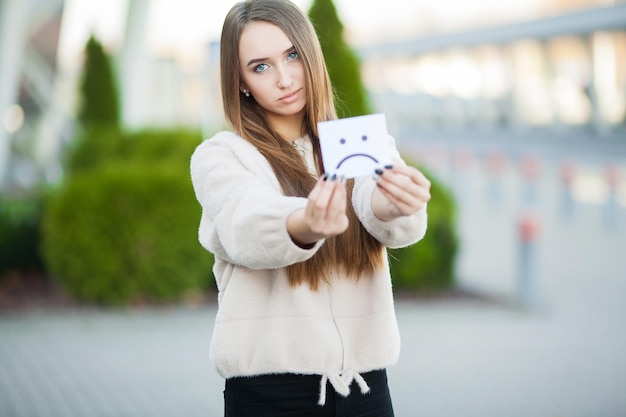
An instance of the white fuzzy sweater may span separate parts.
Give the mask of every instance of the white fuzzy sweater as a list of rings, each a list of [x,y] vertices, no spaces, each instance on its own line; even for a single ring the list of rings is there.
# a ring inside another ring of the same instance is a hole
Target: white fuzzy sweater
[[[324,242],[318,242],[312,249],[304,249],[294,244],[287,231],[286,220],[293,211],[306,205],[307,199],[285,196],[269,164],[253,145],[232,132],[221,132],[198,146],[191,159],[191,174],[196,195],[202,207],[199,235],[200,244],[215,255],[214,274],[217,282],[219,304],[209,356],[223,378],[269,374],[292,373],[321,375],[320,404],[325,396],[326,380],[330,381],[335,390],[343,395],[349,395],[349,386],[354,378],[363,392],[369,390],[360,373],[384,368],[395,363],[399,355],[400,339],[394,310],[391,282],[387,264],[372,275],[356,281],[336,274],[329,285],[322,285],[318,291],[311,291],[307,284],[291,287],[284,266],[308,260]],[[401,247],[415,243],[424,236],[426,229],[426,208],[413,215],[385,223],[377,219],[371,209],[371,196],[376,185],[372,178],[364,177],[356,180],[352,203],[359,219],[370,233],[387,247]],[[311,144],[306,137],[296,141],[306,149],[305,158],[313,173],[314,169]],[[402,163],[391,137],[397,163]]]

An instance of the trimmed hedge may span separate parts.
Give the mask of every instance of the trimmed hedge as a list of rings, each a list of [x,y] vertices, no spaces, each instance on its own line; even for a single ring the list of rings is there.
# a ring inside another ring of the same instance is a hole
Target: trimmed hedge
[[[455,258],[458,248],[458,238],[456,234],[456,207],[451,192],[446,188],[430,174],[423,169],[419,168],[431,180],[431,199],[428,204],[428,227],[424,239],[413,245],[404,248],[389,250],[389,259],[394,288],[415,290],[426,292],[448,289],[454,285],[455,263]]]
[[[19,271],[23,272],[43,270],[43,262],[39,251],[40,233],[40,217],[42,209],[42,199],[37,195],[28,195],[26,196],[14,197],[0,196],[0,276],[10,271]]]
[[[206,290],[213,282],[211,267],[214,259],[198,242],[197,233],[200,216],[200,207],[195,199],[189,173],[189,159],[201,137],[193,133],[169,132],[143,132],[130,135],[108,133],[105,140],[98,142],[96,137],[88,138],[74,153],[72,174],[49,202],[43,220],[43,253],[49,272],[62,283],[68,293],[79,300],[110,305],[123,305],[139,300],[176,300],[187,293]],[[81,159],[79,155],[90,155],[91,159]]]
[[[83,65],[82,76],[80,82],[80,96],[78,116],[78,120],[83,127],[95,124],[105,124],[120,125],[120,102],[116,79],[110,56],[105,50],[101,42],[95,37],[91,35],[84,49],[85,60]]]
[[[78,139],[70,155],[67,167],[70,174],[91,170],[108,163],[118,163],[147,164],[154,171],[155,165],[172,164],[189,174],[189,160],[195,148],[201,141],[201,135],[195,131],[183,130],[144,130],[131,133],[126,133],[113,126],[100,126],[96,128],[87,129]]]

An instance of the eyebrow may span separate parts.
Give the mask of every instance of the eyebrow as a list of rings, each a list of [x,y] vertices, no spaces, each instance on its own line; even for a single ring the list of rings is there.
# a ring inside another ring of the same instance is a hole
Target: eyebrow
[[[269,57],[265,57],[261,58],[258,58],[252,59],[247,63],[246,67],[247,67],[254,64],[261,63],[265,62],[265,61],[269,60]],[[284,51],[283,54],[292,53],[290,52],[295,52],[296,50],[295,46],[292,45]]]

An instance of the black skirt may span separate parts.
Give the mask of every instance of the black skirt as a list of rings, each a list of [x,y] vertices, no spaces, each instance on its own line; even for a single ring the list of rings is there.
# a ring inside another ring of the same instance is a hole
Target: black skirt
[[[281,374],[231,378],[226,380],[224,393],[225,407],[225,417],[394,417],[385,369],[361,374],[370,388],[369,393],[363,394],[355,380],[351,383],[349,396],[345,397],[335,391],[331,384],[327,381],[326,394],[326,402],[324,406],[318,405],[321,375]]]

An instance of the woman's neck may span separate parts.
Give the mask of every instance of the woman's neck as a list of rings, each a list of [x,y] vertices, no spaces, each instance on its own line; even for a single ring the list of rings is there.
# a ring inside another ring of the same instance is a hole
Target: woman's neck
[[[288,116],[274,117],[268,116],[269,123],[272,129],[282,137],[291,142],[303,136],[302,126],[303,128],[303,114],[295,114],[297,115]]]

